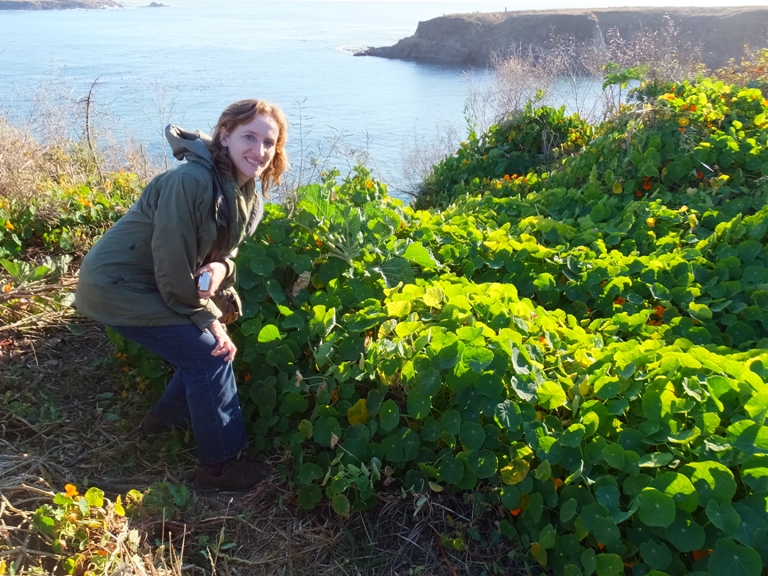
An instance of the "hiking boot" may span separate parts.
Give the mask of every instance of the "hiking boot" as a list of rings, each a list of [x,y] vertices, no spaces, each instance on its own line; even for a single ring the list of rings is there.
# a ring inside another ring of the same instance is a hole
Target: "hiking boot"
[[[145,436],[156,435],[170,430],[172,427],[164,422],[159,418],[150,410],[144,416],[140,425],[141,431]]]
[[[225,462],[219,475],[214,475],[205,470],[202,466],[197,465],[194,487],[201,492],[213,492],[217,491],[230,492],[240,492],[249,491],[272,473],[272,467],[265,463],[246,460],[232,460]]]

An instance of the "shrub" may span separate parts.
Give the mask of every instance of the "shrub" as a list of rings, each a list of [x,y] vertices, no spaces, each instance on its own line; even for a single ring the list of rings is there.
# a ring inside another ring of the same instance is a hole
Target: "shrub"
[[[286,451],[300,507],[310,509],[324,500],[341,516],[375,505],[377,491],[392,485],[405,491],[464,493],[481,513],[496,514],[495,529],[481,534],[473,521],[458,529],[469,542],[508,538],[530,563],[558,574],[666,574],[759,575],[768,558],[767,447],[764,422],[768,407],[768,315],[767,197],[766,103],[759,90],[704,80],[698,84],[682,83],[661,94],[650,84],[639,103],[594,129],[553,109],[526,109],[521,134],[512,122],[470,140],[436,168],[433,202],[443,209],[419,210],[402,206],[362,169],[342,181],[333,173],[320,185],[306,188],[296,207],[269,206],[262,226],[240,252],[238,266],[245,317],[232,336],[242,352],[237,361],[244,411],[257,449]],[[561,139],[547,158],[538,139],[549,129]],[[507,169],[516,161],[523,167],[515,178]]]

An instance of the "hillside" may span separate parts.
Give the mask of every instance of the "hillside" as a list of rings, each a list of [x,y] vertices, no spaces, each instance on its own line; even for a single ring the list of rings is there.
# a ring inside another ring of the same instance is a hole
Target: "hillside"
[[[661,30],[667,18],[671,18],[681,36],[687,38],[693,46],[700,46],[703,62],[710,67],[721,67],[731,58],[739,58],[746,43],[755,48],[764,45],[768,26],[768,7],[722,7],[718,8],[640,8],[559,10],[456,14],[439,17],[419,23],[415,34],[390,47],[373,47],[359,54],[398,59],[419,60],[440,63],[463,63],[486,64],[494,54],[502,54],[516,47],[541,46],[553,35],[573,37],[577,41],[604,47],[610,31],[615,30],[626,40],[639,31],[650,32]]]

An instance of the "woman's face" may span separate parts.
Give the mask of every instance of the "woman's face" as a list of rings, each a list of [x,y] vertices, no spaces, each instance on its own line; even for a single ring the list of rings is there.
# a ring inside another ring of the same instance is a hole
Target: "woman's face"
[[[238,126],[230,133],[223,131],[221,139],[222,145],[228,148],[229,157],[236,169],[237,173],[238,186],[241,186],[250,179],[258,179],[271,162],[275,154],[275,148],[279,133],[279,127],[275,120],[269,116],[260,113],[249,122]]]

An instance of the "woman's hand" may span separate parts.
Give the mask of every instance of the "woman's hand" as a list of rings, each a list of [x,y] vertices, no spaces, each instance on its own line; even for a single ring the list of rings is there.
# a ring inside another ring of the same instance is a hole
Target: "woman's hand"
[[[219,287],[226,278],[229,272],[227,264],[220,262],[212,262],[207,264],[206,264],[196,270],[194,275],[196,279],[204,272],[209,272],[211,275],[211,279],[209,289],[205,291],[198,290],[199,299],[207,299],[209,298],[218,291]]]
[[[237,350],[235,346],[229,337],[223,325],[216,319],[208,328],[208,329],[215,338],[217,343],[211,354],[214,356],[225,356],[224,360],[229,362],[233,361]]]

